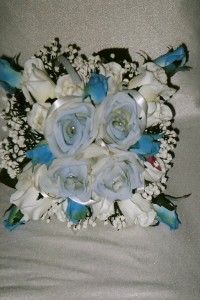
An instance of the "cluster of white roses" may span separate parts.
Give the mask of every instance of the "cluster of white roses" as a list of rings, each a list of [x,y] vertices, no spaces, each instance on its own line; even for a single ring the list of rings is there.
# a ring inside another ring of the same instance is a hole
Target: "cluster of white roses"
[[[70,74],[61,75],[55,84],[46,71],[41,58],[32,58],[25,63],[22,82],[22,91],[32,107],[31,111],[27,113],[27,121],[33,131],[44,135],[54,159],[47,164],[37,164],[32,170],[32,163],[27,164],[22,173],[18,175],[17,191],[11,197],[11,203],[15,204],[22,212],[25,220],[36,220],[40,218],[49,218],[55,213],[60,221],[67,221],[66,212],[68,203],[66,199],[70,198],[76,202],[90,207],[93,220],[97,219],[106,220],[115,213],[114,205],[116,201],[119,208],[125,218],[126,224],[135,223],[145,227],[151,225],[154,221],[156,214],[149,200],[148,195],[159,194],[163,188],[162,184],[165,180],[166,166],[164,159],[170,162],[169,157],[162,157],[162,151],[167,149],[162,145],[160,153],[156,156],[154,165],[142,160],[134,153],[127,150],[138,141],[147,127],[166,124],[166,131],[172,116],[171,110],[161,99],[167,100],[174,94],[175,90],[167,85],[167,77],[163,68],[151,62],[145,64],[137,70],[137,75],[130,80],[123,80],[123,75],[127,71],[115,62],[103,64],[96,59],[96,65],[100,74],[105,76],[108,86],[105,97],[101,103],[95,105],[89,97],[83,100],[84,87],[88,79],[80,71],[79,75],[81,78],[80,82],[75,82]],[[145,189],[145,180],[150,181],[152,188],[149,193]],[[49,99],[57,99],[51,104],[45,101]],[[117,223],[116,228],[122,226]],[[120,224],[124,224],[124,218]]]

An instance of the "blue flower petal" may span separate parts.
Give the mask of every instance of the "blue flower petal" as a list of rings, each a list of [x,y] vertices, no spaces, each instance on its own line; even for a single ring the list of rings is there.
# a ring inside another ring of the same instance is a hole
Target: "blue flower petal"
[[[153,134],[149,135],[145,134],[146,135],[142,135],[140,139],[136,144],[132,145],[129,149],[130,152],[133,152],[140,156],[141,160],[142,159],[156,155],[159,151],[160,147],[160,142],[156,140],[163,138],[163,134]]]
[[[0,59],[0,87],[4,89],[7,92],[13,92],[13,89],[17,87],[18,87],[19,89],[22,76],[21,72],[15,71],[11,66],[9,62],[5,59]]]
[[[46,164],[48,167],[55,158],[50,149],[48,145],[43,141],[44,142],[39,143],[34,149],[30,150],[29,149],[26,153],[27,158],[28,158],[32,159],[32,163],[33,167],[33,169],[35,165],[39,163],[42,164]]]
[[[7,230],[12,231],[21,225],[25,224],[24,223],[23,221],[19,221],[18,223],[13,224],[9,224],[8,220],[4,220],[3,223],[4,226]]]
[[[175,74],[177,71],[182,70],[187,70],[190,68],[188,67],[183,67],[187,61],[188,53],[187,49],[184,44],[175,50],[171,50],[164,55],[161,56],[154,60],[153,62],[160,66],[164,68],[167,75],[171,76]]]
[[[10,93],[10,94],[14,93],[15,89],[16,88],[14,88],[10,85],[7,83],[3,81],[0,81],[0,88],[6,92],[6,93]]]
[[[159,221],[169,226],[171,230],[175,230],[178,229],[180,222],[178,218],[178,216],[176,212],[176,205],[175,205],[170,201],[168,200],[164,194],[161,194],[156,197],[156,198],[152,200],[152,203],[157,215],[156,218]]]
[[[82,220],[84,220],[89,213],[89,210],[87,206],[80,204],[76,202],[69,198],[68,199],[68,204],[66,212],[65,212],[68,219],[70,221],[74,224],[76,225]]]
[[[184,47],[180,46],[182,47],[177,48],[176,50],[172,51],[171,50],[166,53],[166,54],[161,56],[154,60],[154,64],[155,63],[162,67],[165,67],[177,60],[180,60],[182,62],[183,59],[185,58],[186,54]]]
[[[100,74],[94,73],[92,73],[90,79],[86,85],[84,90],[83,99],[87,98],[85,97],[90,97],[92,101],[96,104],[100,104],[106,96],[107,94],[108,89],[108,85],[107,80],[109,79]]]
[[[171,230],[175,230],[178,229],[180,222],[178,218],[178,216],[175,209],[171,211],[162,206],[156,205],[158,204],[153,204],[153,206],[157,214],[156,219],[161,222],[164,223],[169,226]]]

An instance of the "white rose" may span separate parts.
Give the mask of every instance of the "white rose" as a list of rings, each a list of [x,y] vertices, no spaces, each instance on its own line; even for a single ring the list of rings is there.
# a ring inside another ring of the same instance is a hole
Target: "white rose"
[[[147,127],[154,126],[160,123],[166,122],[172,119],[173,115],[171,110],[169,106],[158,102],[149,102],[148,105],[147,122]]]
[[[27,89],[38,103],[39,102],[44,105],[46,100],[50,98],[52,99],[55,98],[55,85],[53,81],[50,78],[46,71],[42,62],[39,58],[32,58],[34,59],[30,59],[25,63],[24,68],[24,70],[22,82],[22,86],[23,92],[25,89],[25,94],[27,94]]]
[[[105,220],[110,216],[114,214],[114,202],[111,202],[109,201],[105,198],[102,199],[102,200],[95,203],[91,205],[92,214],[93,218],[97,218],[101,220]]]
[[[166,170],[165,166],[163,162],[160,158],[157,157],[155,162],[154,165],[153,165],[147,161],[144,162],[145,169],[144,176],[145,180],[152,182],[159,182],[164,175],[166,174]]]
[[[132,153],[123,151],[117,151],[117,152],[109,155],[109,156],[101,158],[92,168],[92,173],[91,171],[92,179],[92,190],[99,196],[105,198],[110,201],[121,200],[129,199],[132,195],[132,191],[139,188],[143,188],[143,169],[137,160],[137,156]]]
[[[93,141],[96,138],[98,125],[96,121],[96,116],[95,107],[90,103],[82,102],[81,98],[71,98],[67,97],[58,100],[54,102],[50,109],[49,113],[46,119],[44,129],[44,133],[45,137],[48,142],[50,149],[55,156],[59,158],[72,156],[82,152],[82,150],[86,149]]]
[[[146,201],[140,194],[136,193],[137,194],[133,194],[129,200],[119,201],[117,202],[121,211],[125,218],[127,224],[138,224],[143,227],[146,227],[152,224],[155,218],[156,214],[156,213],[150,203],[151,202]]]
[[[110,62],[110,63],[99,65],[100,73],[101,74],[108,78],[108,94],[113,94],[122,89],[122,77],[125,71],[126,70],[122,68],[121,65],[115,62]]]
[[[156,214],[150,202],[142,198],[141,194],[137,193],[132,195],[130,199],[118,201],[117,202],[118,205],[120,210],[124,216],[127,225],[134,224],[138,224],[143,227],[146,227],[151,225],[154,221]],[[114,204],[114,202],[111,202],[104,198],[90,206],[93,214],[93,218],[97,218],[101,220],[105,220],[115,213]]]
[[[59,98],[66,96],[74,95],[75,96],[81,96],[83,95],[83,91],[84,87],[83,83],[78,84],[74,83],[70,75],[64,75],[60,76],[57,82],[57,84],[55,90],[56,97]]]
[[[90,203],[91,196],[90,169],[88,162],[86,161],[77,160],[73,158],[66,159],[55,159],[49,167],[48,170],[45,164],[41,166],[36,173],[36,184],[41,192],[56,198],[72,198],[74,201],[86,204]]]
[[[47,116],[48,110],[43,106],[38,103],[35,103],[33,106],[31,111],[27,113],[27,121],[29,125],[30,125],[32,129],[42,134],[44,133],[43,130],[45,120]]]
[[[99,133],[98,137],[103,140],[112,147],[117,148],[122,150],[126,150],[138,141],[144,129],[144,123],[146,126],[146,120],[144,115],[144,121],[140,112],[140,108],[134,98],[135,96],[133,97],[125,92],[120,92],[114,95],[108,95],[100,105],[97,110],[99,121]],[[135,91],[133,92],[137,95],[139,94]]]
[[[24,215],[24,220],[27,221],[31,219],[32,220],[36,220],[40,219],[43,214],[50,208],[52,203],[52,199],[50,198],[44,198],[38,199],[39,193],[38,189],[35,187],[34,182],[34,175],[32,172],[32,165],[33,164],[29,163],[18,177],[18,182],[16,186],[16,192],[14,192],[11,196],[10,201],[18,207]]]
[[[129,82],[128,89],[132,89],[139,88],[139,93],[144,97],[147,102],[160,101],[160,95],[163,99],[168,100],[176,91],[175,89],[168,86],[167,83],[167,76],[163,68],[151,62],[145,64],[140,68],[138,70],[139,75],[136,76]]]

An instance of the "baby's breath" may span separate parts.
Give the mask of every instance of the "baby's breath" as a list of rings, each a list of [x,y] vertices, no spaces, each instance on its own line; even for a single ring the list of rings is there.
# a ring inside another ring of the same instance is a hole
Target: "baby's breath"
[[[8,175],[12,178],[14,178],[22,171],[23,163],[26,159],[26,151],[34,147],[41,139],[40,135],[32,132],[30,127],[27,123],[27,111],[30,111],[31,107],[30,103],[26,101],[25,97],[21,92],[17,90],[15,95],[7,95],[4,99],[6,102],[6,108],[2,112],[1,116],[6,122],[6,128],[8,132],[8,137],[4,138],[0,145],[1,161],[1,167],[7,170]]]

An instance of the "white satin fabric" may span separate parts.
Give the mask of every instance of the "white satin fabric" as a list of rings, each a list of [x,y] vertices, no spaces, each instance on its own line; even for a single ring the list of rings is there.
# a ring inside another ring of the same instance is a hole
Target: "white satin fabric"
[[[76,300],[88,299],[105,300],[137,299],[146,300],[198,300],[200,296],[200,250],[200,220],[199,215],[200,207],[199,184],[200,174],[199,159],[200,137],[199,32],[199,24],[200,4],[199,0],[140,0],[84,0],[52,0],[46,1],[34,0],[0,0],[0,54],[14,55],[20,52],[22,64],[44,45],[48,45],[54,37],[59,36],[63,45],[76,42],[82,49],[83,53],[89,54],[107,47],[127,47],[135,60],[142,60],[137,51],[144,50],[153,58],[163,54],[169,45],[176,47],[185,42],[190,52],[189,65],[194,68],[189,72],[176,74],[172,79],[174,84],[180,86],[180,90],[174,95],[172,102],[176,110],[176,121],[174,125],[180,129],[180,141],[175,151],[174,168],[170,170],[167,193],[176,196],[192,193],[191,197],[178,202],[178,213],[182,223],[177,231],[171,231],[164,225],[153,228],[130,227],[118,232],[109,226],[100,225],[80,231],[76,235],[61,222],[54,220],[48,224],[44,221],[30,222],[12,232],[8,232],[0,224],[0,299],[5,300],[63,299]],[[0,215],[7,209],[12,190],[0,184]],[[2,131],[1,137],[6,134]]]

